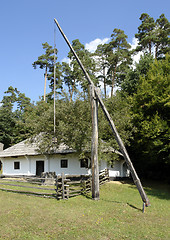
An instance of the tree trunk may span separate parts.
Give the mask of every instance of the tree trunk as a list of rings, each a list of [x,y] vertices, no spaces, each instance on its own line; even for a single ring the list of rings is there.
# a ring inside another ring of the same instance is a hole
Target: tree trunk
[[[158,44],[156,44],[155,49],[155,59],[157,59],[158,51]]]
[[[73,94],[75,90],[75,79],[74,82],[72,85],[72,90],[70,86],[69,88],[70,98],[70,102],[72,102]]]
[[[44,90],[44,101],[46,101],[46,88],[47,74],[47,65],[46,68],[45,73],[45,77]]]
[[[114,73],[114,75],[112,70],[112,80],[111,93],[111,98],[113,95],[114,86],[115,82],[115,78],[117,66],[117,63],[115,66]]]
[[[152,53],[151,50],[151,39],[149,42],[149,53],[151,54]]]

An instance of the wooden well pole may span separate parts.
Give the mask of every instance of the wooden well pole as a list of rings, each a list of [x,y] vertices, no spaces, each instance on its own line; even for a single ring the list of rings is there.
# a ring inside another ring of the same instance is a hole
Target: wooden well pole
[[[109,123],[115,138],[123,155],[128,167],[130,171],[134,182],[139,192],[142,199],[145,204],[145,206],[149,206],[150,205],[149,200],[144,190],[136,172],[131,161],[123,142],[120,137],[118,132],[112,119],[103,102],[93,82],[89,76],[80,60],[70,43],[60,26],[56,19],[54,19],[55,22],[58,28],[66,42],[76,59],[86,78],[90,85],[93,86],[95,94],[102,109],[105,115],[105,116]]]
[[[98,156],[98,100],[95,93],[94,88],[91,84],[90,89],[91,104],[92,122],[92,138],[91,149],[91,153],[92,177],[92,199],[95,200],[99,200],[99,175]]]

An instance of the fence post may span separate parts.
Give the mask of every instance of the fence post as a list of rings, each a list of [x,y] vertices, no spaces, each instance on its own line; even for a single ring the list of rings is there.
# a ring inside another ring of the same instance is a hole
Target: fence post
[[[65,199],[64,188],[64,181],[65,177],[64,173],[61,174],[62,180],[61,178],[62,182],[62,199],[64,200]]]

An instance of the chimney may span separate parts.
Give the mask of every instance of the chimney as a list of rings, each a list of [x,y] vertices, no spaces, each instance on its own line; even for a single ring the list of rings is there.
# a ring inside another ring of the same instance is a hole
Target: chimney
[[[3,151],[4,144],[2,143],[0,143],[0,151]]]

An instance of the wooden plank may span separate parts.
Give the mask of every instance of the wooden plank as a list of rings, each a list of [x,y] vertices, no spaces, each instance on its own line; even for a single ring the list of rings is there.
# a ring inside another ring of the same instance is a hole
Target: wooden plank
[[[28,180],[26,179],[33,180],[35,179],[36,180],[43,180],[47,179],[54,180],[57,178],[42,178],[34,176],[30,177],[32,176],[28,177],[30,176],[16,176],[6,175],[2,178],[0,179],[4,179],[4,180],[9,178],[10,179],[23,179]]]
[[[69,182],[69,185],[80,185],[81,183],[81,181],[73,181]]]
[[[22,187],[25,188],[23,187],[28,188],[35,189],[48,190],[55,190],[55,188],[51,189],[52,188],[46,188],[38,187],[26,186],[22,185],[24,186],[20,185],[14,184],[3,183],[0,183],[1,185],[10,186],[18,187]]]
[[[21,180],[7,179],[2,180],[4,181],[0,181],[1,182],[12,182],[25,183],[35,184],[40,185],[44,185],[45,182],[39,181],[41,182],[31,181],[25,181],[27,180],[23,181]]]
[[[69,197],[72,197],[82,195],[80,194],[70,194]]]
[[[19,193],[23,193],[28,194],[26,193],[30,194],[43,195],[57,195],[54,193],[43,193],[37,192],[23,191],[10,189],[2,188],[0,188],[0,190],[12,192]]]
[[[71,193],[69,194],[75,193],[78,192],[76,193],[81,193],[83,191],[81,190],[72,190],[68,192]]]

